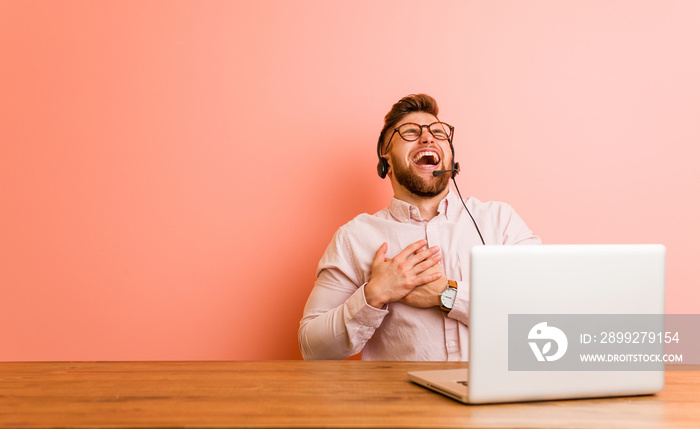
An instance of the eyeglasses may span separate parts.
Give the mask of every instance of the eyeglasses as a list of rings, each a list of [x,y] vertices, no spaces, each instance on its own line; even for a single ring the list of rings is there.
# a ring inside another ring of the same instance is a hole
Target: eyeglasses
[[[424,127],[426,127],[433,137],[439,140],[449,140],[454,132],[454,127],[444,122],[435,122],[428,125],[422,125],[415,123],[406,123],[394,129],[389,141],[393,138],[394,134],[398,133],[404,141],[416,141],[421,137]]]

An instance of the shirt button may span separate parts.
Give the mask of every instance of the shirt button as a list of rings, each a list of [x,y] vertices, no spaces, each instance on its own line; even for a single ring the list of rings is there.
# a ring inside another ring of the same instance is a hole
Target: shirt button
[[[452,348],[454,348],[456,346],[456,342],[454,341],[450,341],[449,343],[449,347]]]

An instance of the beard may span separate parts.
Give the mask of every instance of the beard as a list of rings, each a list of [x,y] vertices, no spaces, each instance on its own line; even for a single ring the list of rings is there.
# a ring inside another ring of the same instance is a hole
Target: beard
[[[393,170],[396,181],[410,192],[421,197],[428,198],[434,197],[442,193],[449,184],[449,180],[452,175],[451,173],[446,173],[436,177],[432,176],[427,180],[416,173],[412,164],[407,167],[393,158],[392,160]]]

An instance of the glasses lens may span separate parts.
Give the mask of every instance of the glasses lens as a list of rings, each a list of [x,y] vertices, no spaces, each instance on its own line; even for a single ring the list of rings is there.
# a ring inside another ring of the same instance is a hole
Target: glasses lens
[[[407,123],[398,127],[398,132],[403,139],[407,141],[414,141],[420,138],[421,133],[422,129],[420,125],[413,123]]]
[[[447,140],[450,136],[451,131],[449,125],[445,123],[441,122],[437,122],[430,125],[430,131],[435,138],[441,140]]]

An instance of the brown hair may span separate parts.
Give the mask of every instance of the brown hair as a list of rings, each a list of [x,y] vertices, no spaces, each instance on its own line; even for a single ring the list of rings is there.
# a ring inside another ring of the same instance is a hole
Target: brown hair
[[[377,147],[378,154],[381,157],[383,142],[386,133],[391,129],[403,118],[410,113],[415,112],[425,112],[437,117],[438,113],[438,105],[434,98],[426,94],[411,94],[403,98],[393,105],[391,109],[386,115],[384,119],[384,126],[380,134]]]

